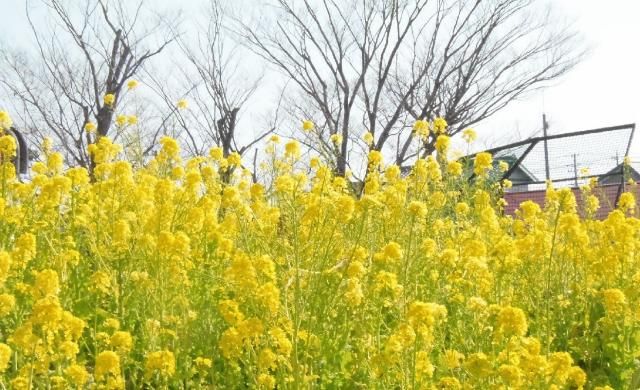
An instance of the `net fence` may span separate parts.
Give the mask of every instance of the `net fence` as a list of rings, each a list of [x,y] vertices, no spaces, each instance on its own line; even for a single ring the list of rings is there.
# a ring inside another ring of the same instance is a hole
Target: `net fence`
[[[547,183],[552,182],[555,188],[572,188],[579,202],[581,197],[579,188],[593,179],[597,180],[598,186],[593,193],[600,199],[601,208],[598,213],[598,217],[604,217],[614,207],[621,192],[627,190],[636,191],[636,188],[628,189],[626,183],[629,179],[640,182],[640,163],[624,164],[625,156],[628,156],[635,129],[635,124],[622,125],[560,134],[541,136],[487,150],[492,154],[496,164],[503,160],[510,166],[501,178],[511,180],[513,186],[504,194],[508,204],[505,210],[506,214],[512,214],[523,200],[531,200],[543,205]]]
[[[522,191],[540,190],[546,187],[545,183],[549,181],[553,182],[555,187],[578,187],[593,177],[611,184],[616,176],[620,180],[624,157],[628,155],[629,150],[635,128],[634,124],[618,126],[575,132],[536,137],[523,141],[489,150],[493,155],[495,160],[502,160],[510,163],[510,168],[505,174],[503,178],[511,180],[514,184],[513,192]]]

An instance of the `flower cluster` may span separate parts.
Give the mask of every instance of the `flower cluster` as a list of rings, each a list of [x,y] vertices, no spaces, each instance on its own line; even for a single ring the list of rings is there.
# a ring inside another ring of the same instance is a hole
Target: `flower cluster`
[[[207,157],[184,158],[176,141],[165,136],[156,157],[138,169],[118,158],[122,149],[103,136],[89,148],[95,164],[92,176],[83,168],[64,169],[62,157],[47,146],[43,161],[33,165],[32,181],[23,183],[8,175],[0,181],[0,305],[0,386],[10,388],[266,388],[488,388],[535,389],[627,388],[631,382],[640,345],[640,222],[630,215],[636,204],[632,194],[620,196],[620,206],[601,222],[580,216],[572,191],[548,189],[546,207],[525,201],[514,218],[500,214],[501,184],[491,182],[492,156],[481,153],[471,162],[447,161],[446,121],[417,123],[416,134],[436,133],[438,155],[417,160],[407,176],[397,166],[384,164],[383,153],[371,149],[364,188],[356,190],[317,158],[306,168],[298,144],[273,137],[268,142],[270,161],[257,184],[243,168],[240,156],[214,148]],[[313,122],[303,122],[303,129],[313,131]],[[1,144],[3,154],[11,151],[10,145]]]

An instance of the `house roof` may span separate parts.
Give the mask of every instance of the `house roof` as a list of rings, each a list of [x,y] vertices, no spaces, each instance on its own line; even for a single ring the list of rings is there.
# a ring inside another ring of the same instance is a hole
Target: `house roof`
[[[605,179],[614,176],[618,176],[623,172],[624,166],[623,168],[624,163],[620,163],[615,167],[601,176]],[[640,178],[640,173],[630,165],[626,168],[628,169],[629,177],[633,179],[634,181],[638,181]]]
[[[530,182],[534,182],[538,180],[535,175],[526,168],[523,163],[519,163],[516,167],[512,173],[506,178],[512,177],[515,171],[521,172]],[[514,166],[518,160],[515,156],[511,155],[507,155],[505,156],[501,156],[496,158],[495,162],[503,161],[509,164],[510,167]]]

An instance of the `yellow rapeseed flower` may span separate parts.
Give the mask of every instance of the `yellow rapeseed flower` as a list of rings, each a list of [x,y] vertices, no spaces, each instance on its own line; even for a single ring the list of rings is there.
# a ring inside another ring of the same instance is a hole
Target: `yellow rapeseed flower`
[[[72,364],[64,370],[65,374],[70,380],[72,384],[78,387],[82,387],[89,379],[89,375],[86,369],[82,366],[77,364]]]
[[[479,176],[484,176],[492,167],[493,161],[491,153],[482,152],[477,154],[474,160],[474,173]]]
[[[126,353],[130,351],[132,347],[133,343],[132,337],[130,333],[125,331],[116,331],[111,337],[110,342],[111,346],[120,352]]]
[[[370,132],[366,132],[363,136],[362,138],[365,143],[369,146],[373,145],[374,139],[374,137],[372,133]]]
[[[95,373],[96,379],[101,380],[106,376],[110,374],[114,376],[120,376],[120,360],[118,356],[115,352],[111,351],[103,351],[98,354],[96,358],[95,369]]]
[[[382,155],[379,151],[375,150],[373,150],[369,152],[368,157],[369,166],[373,168],[377,167],[381,164],[383,159]]]
[[[209,155],[211,158],[217,161],[220,161],[222,158],[223,160],[223,152],[222,148],[218,147],[215,147],[210,150]]]
[[[627,300],[625,294],[619,289],[614,288],[610,288],[605,290],[602,292],[604,304],[604,306],[607,312],[615,315],[623,313],[627,305]]]
[[[443,154],[447,151],[450,145],[450,139],[448,136],[444,135],[439,135],[436,140],[435,146],[438,153]]]
[[[408,206],[408,210],[410,214],[415,216],[419,218],[424,218],[427,214],[427,207],[425,203],[420,201],[411,201]]]
[[[138,123],[138,119],[137,116],[133,115],[129,115],[125,118],[127,119],[127,124],[132,126],[137,124]]]
[[[120,114],[116,116],[115,122],[118,127],[121,127],[127,124],[127,116],[122,114]]]
[[[425,120],[417,120],[414,124],[413,129],[413,133],[417,136],[423,140],[425,140],[428,138],[430,129],[429,122]]]
[[[440,134],[445,133],[448,125],[446,120],[445,119],[441,117],[437,117],[433,122],[433,127],[434,131],[436,134]]]
[[[484,378],[488,376],[493,372],[493,368],[488,356],[484,353],[480,352],[469,355],[464,364],[465,369],[474,377],[479,378]]]
[[[465,358],[465,355],[455,350],[448,349],[444,353],[443,358],[446,369],[452,370],[460,367],[462,363]]]
[[[304,120],[302,123],[302,127],[303,131],[308,132],[312,131],[315,127],[314,123],[312,121],[308,120]]]
[[[53,270],[48,269],[37,273],[36,277],[35,286],[34,286],[38,296],[57,295],[59,291],[59,284],[57,272]]]
[[[382,252],[385,258],[395,261],[397,261],[401,259],[403,255],[403,252],[401,246],[396,242],[391,241],[382,248]]]
[[[133,90],[134,89],[139,85],[138,81],[132,79],[127,82],[127,87],[129,90]]]
[[[10,157],[16,156],[17,149],[17,145],[15,140],[13,136],[7,135],[0,135],[0,155]]]
[[[198,370],[205,371],[206,371],[212,367],[212,363],[213,363],[211,359],[202,357],[198,357],[194,359],[194,363]]]
[[[4,293],[0,295],[0,318],[4,317],[13,312],[14,308],[15,308],[16,300],[14,296],[10,294]]]
[[[229,165],[234,166],[240,166],[242,162],[242,159],[239,153],[235,152],[231,152],[227,158]]]
[[[145,377],[150,378],[156,373],[165,378],[174,376],[176,365],[174,353],[165,349],[161,351],[151,352],[146,356],[145,363]]]
[[[6,370],[11,358],[12,352],[11,348],[7,345],[3,343],[0,343],[0,373],[4,373]]]
[[[618,202],[618,208],[619,208],[624,211],[631,211],[635,209],[636,205],[636,200],[634,195],[630,192],[625,192],[620,195]]]
[[[116,98],[114,94],[110,93],[109,93],[105,95],[103,100],[105,105],[110,107],[114,105]]]
[[[3,130],[7,130],[11,128],[13,126],[13,122],[8,112],[3,110],[0,110],[0,134],[1,136]]]
[[[290,141],[285,144],[285,155],[289,158],[296,159],[300,157],[300,146],[298,142],[296,141]]]
[[[459,176],[461,175],[463,171],[463,167],[461,163],[457,161],[451,161],[447,163],[447,173],[448,173],[453,176]]]
[[[259,388],[262,389],[270,390],[275,388],[276,384],[276,379],[271,375],[264,373],[260,374],[259,373],[257,380]]]
[[[509,306],[505,306],[499,312],[497,318],[497,330],[499,332],[507,337],[514,335],[519,336],[523,336],[526,334],[528,327],[526,317],[523,311],[519,308]]]
[[[430,360],[429,355],[426,351],[419,351],[416,355],[416,361],[415,366],[416,376],[420,381],[424,378],[432,378],[435,368]]]
[[[187,109],[188,107],[188,102],[186,99],[182,98],[181,100],[180,98],[176,104],[176,107],[181,110]]]
[[[91,122],[87,122],[84,126],[85,131],[88,133],[95,133],[97,129],[97,127],[95,123]]]
[[[462,137],[465,142],[470,144],[474,142],[477,138],[477,133],[472,128],[468,128],[462,131],[463,134]]]

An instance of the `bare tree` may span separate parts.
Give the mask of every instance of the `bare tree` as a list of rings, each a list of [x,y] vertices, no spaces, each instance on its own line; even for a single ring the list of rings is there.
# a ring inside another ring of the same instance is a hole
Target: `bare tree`
[[[45,6],[46,16],[35,19],[33,4],[29,0],[25,7],[31,30],[35,39],[36,54],[3,50],[0,57],[2,72],[0,80],[6,92],[11,94],[19,119],[38,137],[51,135],[55,137],[67,156],[69,163],[91,168],[91,160],[88,155],[87,146],[99,137],[111,135],[116,108],[126,96],[127,83],[140,72],[145,63],[162,52],[176,37],[173,29],[165,28],[168,21],[158,15],[155,22],[150,22],[151,11],[142,0],[131,2],[123,0],[99,0],[67,3],[63,0],[41,0],[39,4]],[[88,132],[84,129],[89,122],[95,125],[94,132]]]
[[[454,135],[492,115],[503,108],[510,102],[535,89],[543,87],[572,69],[582,57],[584,53],[576,34],[562,26],[554,28],[551,9],[536,8],[536,0],[502,0],[487,2],[460,2],[448,10],[448,23],[442,25],[437,34],[432,36],[430,49],[420,56],[420,62],[429,64],[428,76],[408,95],[404,94],[406,81],[400,76],[397,83],[392,84],[389,92],[404,101],[411,118],[415,120],[442,116],[449,124],[448,135]],[[423,142],[422,149],[412,154],[408,153],[413,136],[410,132],[396,150],[396,163],[401,164],[418,153],[427,154],[434,150],[435,135]],[[431,50],[438,47],[438,34],[444,37],[439,50]]]
[[[357,137],[367,131],[373,134],[374,141],[368,148],[393,151],[396,163],[402,164],[419,153],[429,153],[433,150],[434,137],[427,138],[419,149],[411,148],[413,137],[410,130],[415,120],[442,116],[449,124],[450,135],[489,116],[526,92],[541,86],[570,70],[580,57],[573,44],[575,36],[566,30],[552,31],[548,17],[534,20],[527,13],[537,7],[535,0],[503,0],[481,1],[451,0],[349,0],[341,2],[333,0],[274,0],[275,18],[268,31],[243,23],[241,31],[253,50],[290,78],[307,99],[292,106],[294,113],[316,120],[315,140],[309,145],[321,151],[334,153],[337,174],[344,174],[349,164],[349,153],[354,143],[361,143]]]
[[[186,35],[177,40],[180,49],[174,75],[182,84],[178,87],[167,87],[167,81],[149,74],[149,79],[154,80],[154,89],[162,99],[171,115],[172,124],[179,129],[189,154],[203,155],[213,146],[221,147],[224,158],[235,152],[243,156],[274,130],[279,110],[276,107],[274,117],[266,121],[261,121],[246,131],[239,131],[245,128],[240,123],[241,115],[258,88],[262,78],[261,72],[253,67],[251,74],[242,64],[254,53],[243,51],[243,47],[232,40],[232,35],[225,25],[229,11],[228,4],[218,1],[211,1],[206,16],[206,25],[198,27],[194,37]],[[176,102],[183,98],[187,99],[189,108],[181,110],[176,109]],[[229,170],[223,177],[229,179]]]

